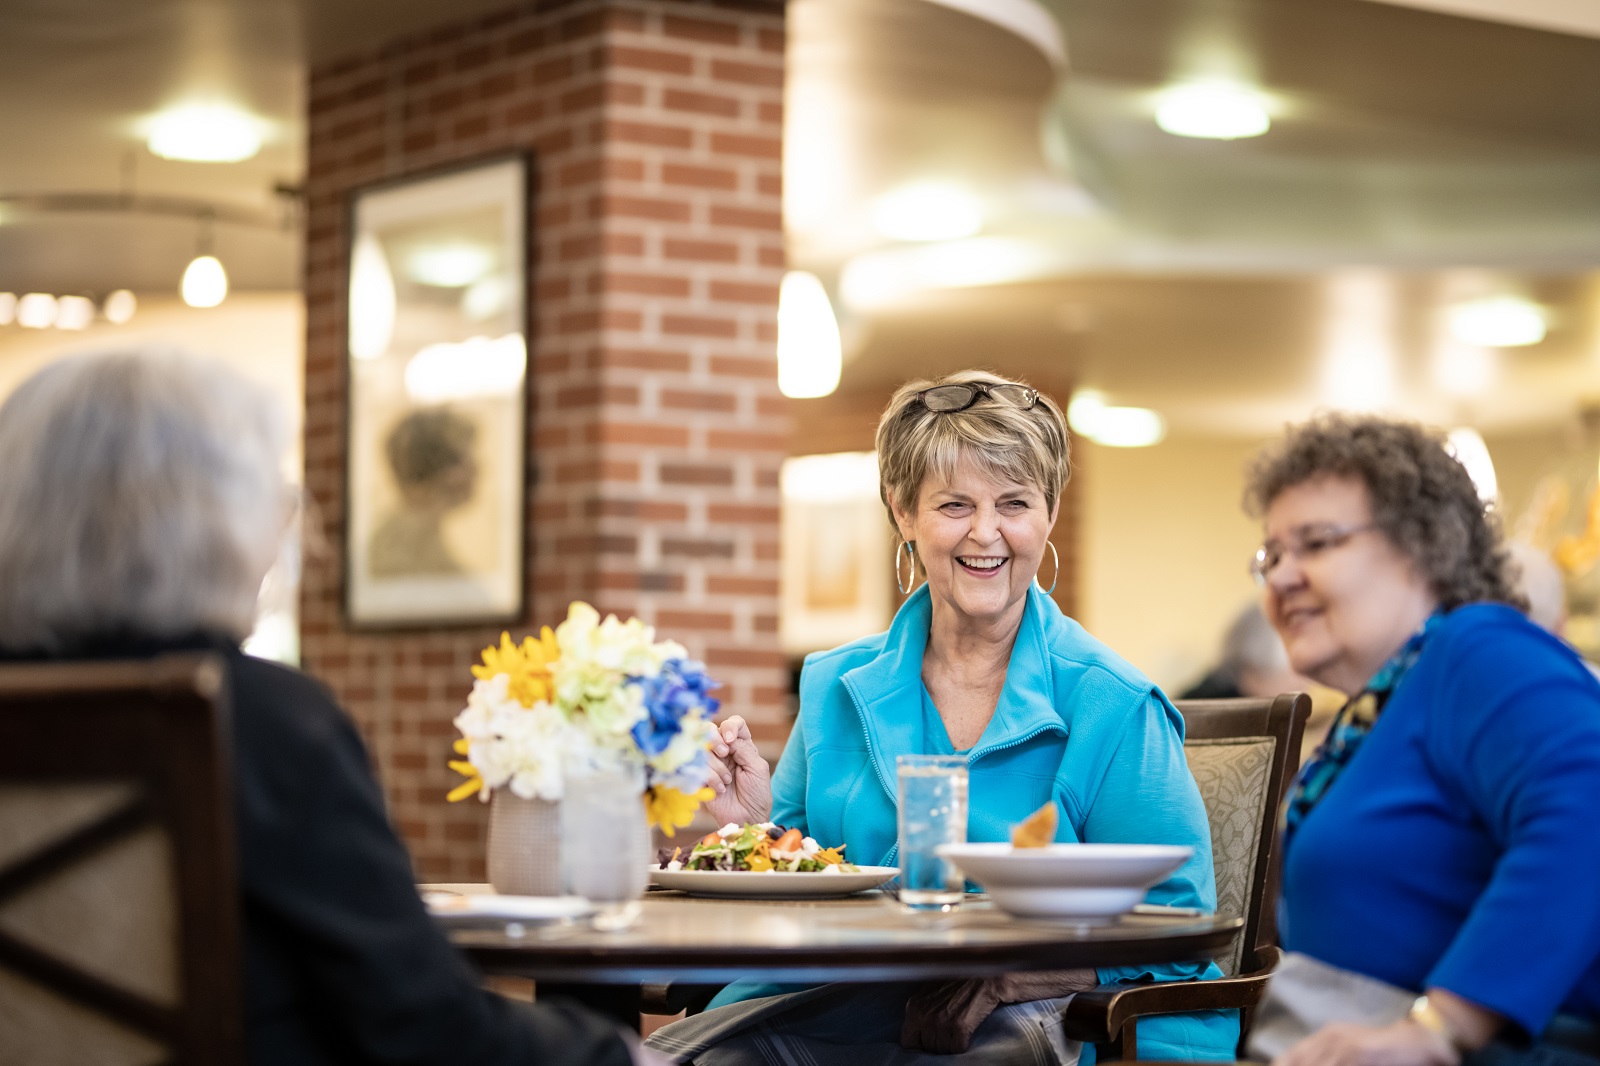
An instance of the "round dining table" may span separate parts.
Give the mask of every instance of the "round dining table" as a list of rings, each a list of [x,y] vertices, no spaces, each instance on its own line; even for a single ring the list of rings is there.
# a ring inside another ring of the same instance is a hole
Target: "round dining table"
[[[601,931],[585,919],[537,922],[479,918],[446,920],[450,938],[486,974],[533,978],[540,995],[567,995],[637,1027],[642,984],[710,984],[742,979],[800,984],[944,979],[987,976],[1016,971],[1106,967],[1209,959],[1229,952],[1242,921],[1153,908],[1108,919],[1019,919],[996,910],[986,899],[973,899],[950,912],[911,912],[888,895],[874,892],[833,900],[738,900],[702,898],[653,890],[642,901],[637,919],[621,931]],[[457,892],[484,891],[478,886],[431,886]]]

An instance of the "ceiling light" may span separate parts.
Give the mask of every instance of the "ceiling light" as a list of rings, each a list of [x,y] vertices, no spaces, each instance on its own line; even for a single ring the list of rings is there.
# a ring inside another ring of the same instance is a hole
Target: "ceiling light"
[[[386,255],[376,238],[371,233],[364,233],[356,241],[352,255],[348,336],[350,356],[362,360],[378,358],[386,352],[392,339],[396,312],[396,292]]]
[[[1458,304],[1448,311],[1450,333],[1466,343],[1490,347],[1515,347],[1537,344],[1545,338],[1547,327],[1544,310],[1529,300],[1514,296],[1494,296]]]
[[[125,289],[119,289],[108,294],[100,310],[106,320],[116,325],[125,324],[133,318],[137,308],[137,299],[132,291]]]
[[[451,243],[425,246],[414,250],[406,261],[407,274],[414,280],[422,284],[438,287],[457,288],[471,285],[489,271],[493,265],[493,258],[489,250],[478,244],[466,243]]]
[[[225,300],[228,290],[228,280],[223,266],[216,257],[209,255],[200,255],[190,262],[183,275],[181,285],[181,294],[185,303],[192,307],[201,308],[215,307]]]
[[[1093,390],[1078,390],[1069,403],[1067,414],[1072,431],[1098,444],[1114,447],[1144,447],[1158,444],[1165,437],[1165,424],[1158,412],[1149,409],[1106,405],[1103,394]]]
[[[510,333],[494,339],[478,336],[459,343],[446,342],[427,345],[408,361],[403,375],[407,394],[416,403],[427,404],[513,393],[520,385],[526,371],[526,345],[521,333]]]
[[[258,154],[262,140],[262,122],[250,115],[227,104],[188,104],[160,113],[149,121],[147,144],[153,154],[167,159],[201,162],[239,162]]]
[[[57,329],[77,331],[86,329],[92,324],[96,308],[91,300],[82,296],[68,295],[58,298],[56,318],[54,324]]]
[[[838,387],[842,371],[842,346],[838,324],[825,288],[815,275],[801,271],[791,271],[784,276],[780,289],[777,350],[779,388],[783,394],[792,398],[814,398],[828,395]]]
[[[1252,87],[1232,81],[1207,80],[1183,83],[1160,93],[1155,116],[1157,125],[1165,132],[1178,136],[1213,139],[1234,139],[1258,136],[1267,132],[1270,127],[1270,119],[1264,96]]]
[[[9,325],[15,320],[18,301],[15,293],[5,292],[0,292],[0,325]]]
[[[54,295],[43,293],[29,293],[22,297],[16,306],[16,322],[25,328],[40,329],[48,328],[55,323],[57,312],[57,301]]]
[[[902,187],[878,198],[873,209],[873,222],[879,233],[891,239],[909,241],[927,241],[948,240],[972,236],[982,228],[982,205],[972,193],[956,185],[936,182],[923,182]]]
[[[1497,478],[1491,457],[1485,442],[1477,430],[1470,427],[1459,427],[1450,431],[1447,436],[1446,449],[1467,471],[1477,489],[1480,499],[1486,503],[1494,501],[1498,495]]]

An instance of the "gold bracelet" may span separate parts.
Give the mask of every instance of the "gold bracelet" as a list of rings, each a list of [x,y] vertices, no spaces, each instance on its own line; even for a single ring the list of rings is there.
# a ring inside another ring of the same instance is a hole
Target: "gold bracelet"
[[[1415,1000],[1408,1013],[1408,1019],[1440,1037],[1458,1054],[1469,1050],[1453,1030],[1444,1015],[1429,1000],[1428,995],[1422,995]]]

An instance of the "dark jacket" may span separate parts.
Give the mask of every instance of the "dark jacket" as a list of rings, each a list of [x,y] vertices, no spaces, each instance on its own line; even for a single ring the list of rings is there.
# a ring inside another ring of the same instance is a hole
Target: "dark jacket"
[[[199,639],[151,645],[120,641],[99,643],[88,657],[103,658],[205,648],[224,654],[228,668],[245,957],[246,1025],[249,1061],[256,1066],[322,1066],[389,1063],[450,1066],[629,1066],[632,1057],[615,1027],[573,1006],[517,1004],[480,989],[476,975],[428,916],[416,890],[409,855],[390,824],[361,738],[325,688],[298,671],[244,655],[228,641]]]

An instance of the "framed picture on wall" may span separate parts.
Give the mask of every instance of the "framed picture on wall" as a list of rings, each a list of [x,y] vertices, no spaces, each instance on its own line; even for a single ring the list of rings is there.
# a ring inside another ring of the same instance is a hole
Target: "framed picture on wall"
[[[357,190],[352,201],[348,294],[345,605],[351,627],[381,628],[508,622],[520,618],[524,607],[526,414],[527,166],[519,156]]]
[[[835,646],[885,629],[893,614],[891,563],[896,542],[878,493],[878,465],[873,452],[796,456],[786,460],[782,470],[781,581],[780,643],[787,654],[800,655]]]

